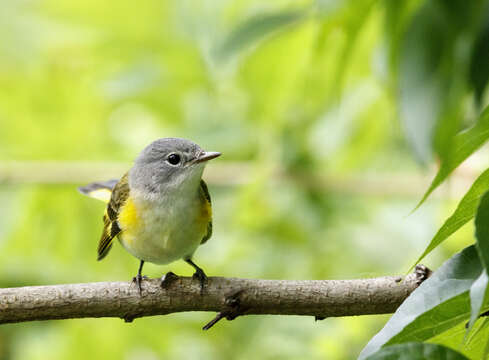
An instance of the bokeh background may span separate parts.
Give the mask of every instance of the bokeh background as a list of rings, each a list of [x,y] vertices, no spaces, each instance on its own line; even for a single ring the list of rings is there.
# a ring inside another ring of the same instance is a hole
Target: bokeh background
[[[186,137],[209,150],[221,151],[223,156],[208,166],[205,173],[214,203],[214,236],[194,257],[209,275],[281,279],[344,279],[406,273],[480,170],[488,166],[486,148],[469,159],[419,210],[410,214],[428,186],[436,167],[436,125],[439,118],[455,116],[463,120],[459,126],[469,126],[487,100],[484,91],[489,72],[483,66],[487,50],[486,1],[374,1],[370,0],[276,1],[113,1],[0,0],[0,283],[2,287],[132,279],[139,262],[117,245],[103,262],[96,262],[96,248],[102,225],[103,204],[78,194],[76,187],[87,182],[122,176],[142,147],[158,137]],[[327,319],[316,323],[313,318],[252,316],[221,323],[206,333],[200,327],[214,316],[208,313],[186,313],[134,320],[130,325],[118,319],[84,319],[4,325],[0,326],[0,359],[251,359],[353,359],[389,317],[385,316]],[[427,258],[424,263],[436,269],[442,260],[473,240],[469,224]],[[145,274],[155,278],[170,270],[189,276],[193,270],[181,261],[167,266],[145,265]]]

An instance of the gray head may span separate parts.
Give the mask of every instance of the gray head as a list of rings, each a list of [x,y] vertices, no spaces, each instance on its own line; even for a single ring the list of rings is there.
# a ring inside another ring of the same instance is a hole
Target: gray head
[[[149,196],[170,192],[176,192],[197,189],[202,175],[203,170],[207,161],[221,155],[217,152],[207,152],[191,141],[185,139],[175,138],[161,138],[148,145],[139,155],[136,159],[133,167],[129,173],[129,182],[132,189],[143,192]]]

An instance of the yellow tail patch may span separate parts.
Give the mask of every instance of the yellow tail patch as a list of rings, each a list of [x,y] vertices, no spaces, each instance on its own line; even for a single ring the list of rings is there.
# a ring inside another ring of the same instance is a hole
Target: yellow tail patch
[[[87,196],[97,199],[106,203],[109,203],[114,186],[115,186],[119,180],[113,179],[103,182],[95,182],[78,188],[79,192]]]
[[[95,190],[94,190],[87,193],[85,194],[88,196],[102,201],[106,203],[108,203],[110,200],[112,192],[111,190],[103,188]]]

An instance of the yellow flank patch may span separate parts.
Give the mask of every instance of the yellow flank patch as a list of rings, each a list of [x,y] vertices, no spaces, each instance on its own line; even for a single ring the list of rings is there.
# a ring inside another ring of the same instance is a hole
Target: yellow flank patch
[[[201,205],[200,220],[206,224],[211,220],[212,216],[212,210],[211,205],[205,198]]]
[[[90,197],[100,200],[106,203],[108,203],[110,200],[112,191],[108,189],[104,188],[100,188],[89,192],[87,195]]]
[[[136,209],[135,204],[129,196],[125,203],[121,208],[118,215],[118,222],[122,231],[126,233],[132,231],[139,226],[139,218]]]

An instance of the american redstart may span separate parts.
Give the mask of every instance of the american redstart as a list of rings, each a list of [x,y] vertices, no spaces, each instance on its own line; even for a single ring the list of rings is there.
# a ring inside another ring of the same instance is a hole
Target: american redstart
[[[112,245],[112,241],[116,236],[127,251],[140,260],[137,276],[133,279],[141,293],[141,283],[144,278],[141,273],[145,261],[157,264],[166,264],[182,258],[195,269],[194,278],[199,279],[202,290],[207,278],[203,270],[192,261],[192,257],[198,246],[205,243],[212,236],[212,217],[211,200],[206,183],[201,179],[206,162],[221,155],[219,152],[208,152],[203,150],[196,144],[186,139],[172,138],[162,138],[151,143],[137,157],[132,168],[119,180],[93,183],[79,188],[80,192],[108,203],[103,219],[104,226],[98,249],[98,260],[103,259],[108,253]],[[162,277],[162,286],[166,286],[175,275],[170,272]]]

